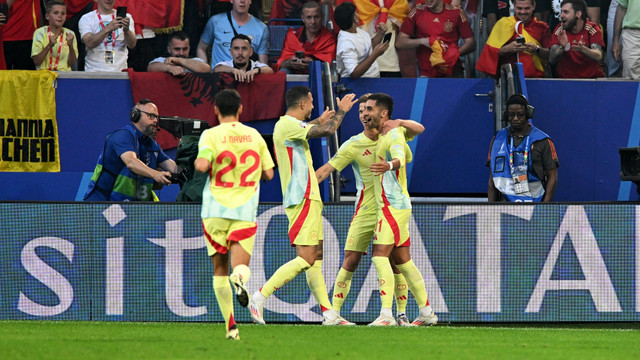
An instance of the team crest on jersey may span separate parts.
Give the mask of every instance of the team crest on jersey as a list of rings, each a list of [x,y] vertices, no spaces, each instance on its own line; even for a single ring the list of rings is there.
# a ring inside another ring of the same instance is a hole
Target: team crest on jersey
[[[450,32],[453,31],[453,23],[449,20],[448,19],[445,23],[444,27],[444,31],[446,32]]]
[[[309,126],[309,124],[305,122],[300,122],[300,126],[301,128],[305,128]]]

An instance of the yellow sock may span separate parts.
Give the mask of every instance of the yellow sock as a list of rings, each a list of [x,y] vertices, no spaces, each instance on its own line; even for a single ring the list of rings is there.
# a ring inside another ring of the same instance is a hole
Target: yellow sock
[[[241,264],[232,269],[234,270],[233,271],[230,277],[236,276],[240,279],[241,279],[245,287],[249,279],[251,273],[250,269],[247,265]]]
[[[406,312],[406,307],[408,300],[408,286],[407,282],[405,278],[402,274],[395,274],[394,272],[395,288],[394,293],[396,301],[396,306],[397,314],[402,314]]]
[[[379,282],[379,290],[381,301],[382,308],[386,308],[391,309],[393,302],[394,280],[393,273],[388,257],[376,256],[372,257],[372,261],[376,268],[378,276]]]
[[[316,300],[320,306],[322,313],[333,308],[330,301],[329,302],[328,294],[321,267],[322,265],[322,260],[316,260],[313,266],[307,269],[305,273],[308,285]]]
[[[271,295],[278,289],[290,281],[302,272],[310,268],[310,266],[302,257],[297,257],[292,260],[284,264],[279,268],[276,271],[263,286],[259,291],[267,298]]]
[[[336,278],[333,291],[333,302],[332,300],[333,309],[339,313],[344,302],[350,290],[352,275],[353,277],[353,272],[350,272],[342,268],[340,268],[339,272]]]
[[[419,270],[415,265],[412,260],[410,260],[404,264],[398,265],[397,266],[405,277],[413,295],[416,302],[419,308],[429,305],[428,298],[423,277]]]
[[[232,292],[230,284],[227,276],[213,276],[213,284],[214,290],[219,307],[225,321],[227,331],[236,328],[236,323],[233,316],[233,311]]]

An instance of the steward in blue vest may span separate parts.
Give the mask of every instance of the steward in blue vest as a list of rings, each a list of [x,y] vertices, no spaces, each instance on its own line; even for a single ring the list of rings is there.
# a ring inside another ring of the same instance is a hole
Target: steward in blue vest
[[[529,123],[528,119],[533,116],[533,109],[522,95],[516,94],[509,98],[505,115],[511,125],[499,131],[493,139],[487,163],[491,170],[488,189],[488,198],[490,202],[497,201],[502,197],[510,202],[532,202],[551,201],[556,188],[558,160],[553,143],[549,136]]]
[[[171,172],[176,173],[178,169],[176,163],[165,154],[154,139],[158,129],[158,115],[157,106],[144,98],[132,109],[131,116],[132,123],[107,135],[103,149],[84,197],[85,201],[153,201],[155,197],[152,190],[154,182],[166,185],[170,184]],[[155,170],[159,168],[166,171]]]

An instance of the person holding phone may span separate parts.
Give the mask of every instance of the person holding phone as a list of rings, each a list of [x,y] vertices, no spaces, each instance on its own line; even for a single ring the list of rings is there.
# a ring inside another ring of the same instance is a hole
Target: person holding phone
[[[78,49],[76,39],[73,31],[62,27],[66,19],[66,13],[67,9],[66,4],[63,0],[48,0],[45,5],[45,16],[48,22],[48,26],[41,27],[34,32],[31,55],[37,70],[71,71],[77,60]]]
[[[99,9],[83,15],[78,24],[82,42],[86,45],[86,51],[84,71],[114,71],[119,72],[127,68],[128,48],[134,49],[137,41],[134,31],[134,22],[130,14],[126,13],[126,6],[118,10],[114,10],[115,0],[96,0]]]
[[[522,62],[525,77],[545,77],[545,68],[548,61],[552,35],[548,25],[544,22],[537,20],[533,15],[536,4],[535,0],[513,0],[515,16],[501,18],[495,25],[480,56],[476,65],[476,69],[494,77],[498,76],[500,67],[504,64]]]
[[[302,19],[304,26],[296,28],[290,28],[287,33],[281,54],[276,66],[276,71],[284,71],[288,73],[303,74],[308,74],[310,61],[318,60],[331,63],[335,59],[336,49],[336,40],[332,32],[322,25],[323,17],[322,5],[315,1],[307,1],[302,8]]]
[[[367,32],[358,27],[359,18],[354,4],[345,2],[336,7],[334,14],[335,22],[341,29],[338,35],[337,52],[336,58],[337,62],[337,69],[340,76],[356,79],[361,77],[370,78],[376,78],[380,77],[380,69],[376,60],[389,48],[389,42],[382,41],[387,31],[387,27],[385,23],[378,23],[376,35],[372,38]]]

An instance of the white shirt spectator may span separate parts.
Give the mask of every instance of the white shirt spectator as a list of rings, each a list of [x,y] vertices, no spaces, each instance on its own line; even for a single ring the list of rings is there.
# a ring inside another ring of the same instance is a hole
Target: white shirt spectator
[[[350,77],[355,67],[366,59],[372,53],[372,42],[368,33],[358,27],[355,34],[342,30],[338,33],[336,57],[337,67],[338,73],[343,77]],[[378,62],[374,62],[369,68],[361,77],[366,78],[380,78],[380,72]]]

